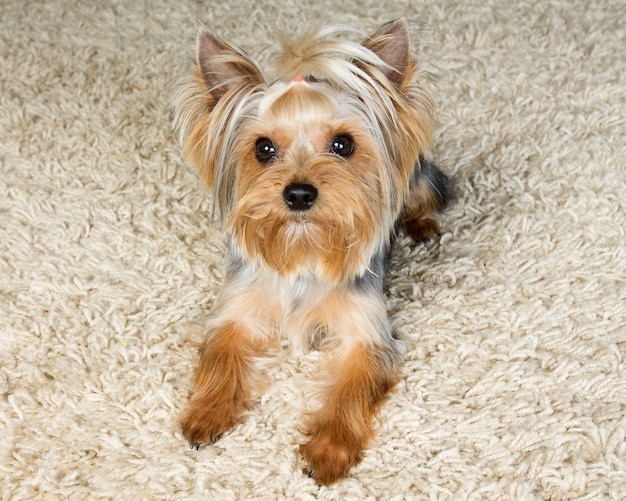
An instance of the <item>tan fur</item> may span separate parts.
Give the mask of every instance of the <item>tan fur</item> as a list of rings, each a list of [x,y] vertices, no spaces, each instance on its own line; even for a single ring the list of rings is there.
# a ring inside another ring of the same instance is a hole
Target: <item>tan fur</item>
[[[378,244],[372,230],[382,225],[387,215],[383,213],[380,201],[388,187],[380,178],[380,158],[369,145],[365,134],[352,134],[363,144],[351,159],[342,159],[321,151],[318,144],[328,145],[336,133],[346,130],[357,131],[355,124],[334,118],[328,100],[315,89],[307,89],[298,93],[287,92],[272,103],[265,115],[270,116],[262,121],[271,125],[256,128],[250,139],[242,138],[243,142],[251,143],[260,135],[274,138],[282,160],[270,168],[259,164],[251,153],[241,159],[238,169],[242,173],[235,188],[240,195],[228,222],[242,250],[252,259],[261,259],[263,263],[285,276],[314,262],[314,271],[333,283],[340,283],[355,276],[368,264],[363,257],[372,252],[368,247]],[[321,188],[320,202],[304,216],[293,214],[281,200],[286,180],[311,183]],[[292,116],[299,116],[299,126],[294,127],[288,119]],[[303,102],[322,106],[303,106]]]
[[[424,184],[419,183],[411,192],[405,207],[405,212],[403,218],[403,224],[407,232],[413,239],[417,241],[429,238],[439,231],[439,226],[435,218],[439,208],[439,203],[434,193]]]
[[[318,483],[329,484],[346,475],[347,471],[361,460],[363,450],[373,435],[371,424],[372,419],[397,381],[397,374],[395,366],[385,359],[385,354],[370,346],[356,343],[335,351],[328,357],[328,372],[333,374],[333,380],[329,387],[323,407],[309,418],[305,432],[310,440],[299,449]]]
[[[214,441],[238,422],[243,412],[247,407],[252,390],[256,384],[253,374],[254,357],[261,353],[262,344],[251,337],[244,327],[233,322],[229,322],[215,328],[211,336],[206,338],[200,348],[199,362],[194,377],[193,392],[190,397],[188,406],[181,420],[183,432],[192,445]]]
[[[433,211],[432,199],[419,185],[409,194],[417,159],[429,147],[433,105],[419,80],[427,78],[410,55],[406,22],[402,20],[383,27],[360,44],[339,38],[341,27],[316,28],[294,42],[283,41],[284,53],[279,58],[278,79],[269,85],[259,65],[234,46],[201,29],[198,38],[197,68],[193,76],[182,79],[174,91],[175,123],[188,159],[195,164],[211,189],[226,232],[231,269],[214,319],[207,327],[188,407],[182,418],[183,433],[193,445],[212,441],[240,420],[259,378],[256,361],[283,334],[298,348],[318,347],[328,351],[321,408],[311,415],[305,431],[310,440],[300,448],[318,483],[328,484],[346,475],[350,467],[359,462],[372,432],[371,421],[397,379],[401,349],[392,336],[385,309],[381,278],[369,266],[381,271],[381,257],[387,252],[399,217],[405,213],[405,224],[419,234],[411,220],[423,225]],[[307,209],[293,209],[284,197],[287,185],[314,186],[315,198]],[[330,148],[337,137],[349,137],[352,147],[345,156]],[[271,142],[272,154],[265,159],[255,150],[259,140]]]

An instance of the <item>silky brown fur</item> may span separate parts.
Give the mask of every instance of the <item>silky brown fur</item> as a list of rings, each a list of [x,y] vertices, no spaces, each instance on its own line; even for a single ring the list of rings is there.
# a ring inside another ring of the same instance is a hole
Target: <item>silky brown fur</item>
[[[431,142],[432,104],[423,82],[429,78],[411,54],[406,20],[389,23],[359,43],[342,38],[348,27],[315,28],[292,42],[284,39],[275,81],[268,80],[260,66],[239,49],[202,28],[198,34],[196,71],[178,82],[173,95],[176,128],[189,161],[196,165],[210,189],[227,237],[227,279],[213,320],[206,325],[188,406],[181,419],[183,433],[193,447],[212,442],[240,421],[260,380],[258,362],[284,335],[296,349],[325,349],[322,406],[306,417],[304,431],[308,441],[299,448],[311,474],[320,484],[329,484],[345,476],[360,459],[373,434],[372,421],[398,379],[403,346],[390,333],[382,284],[386,257],[399,224],[416,239],[426,238],[439,230],[433,215],[445,204],[448,180],[430,163],[424,177],[420,166]]]

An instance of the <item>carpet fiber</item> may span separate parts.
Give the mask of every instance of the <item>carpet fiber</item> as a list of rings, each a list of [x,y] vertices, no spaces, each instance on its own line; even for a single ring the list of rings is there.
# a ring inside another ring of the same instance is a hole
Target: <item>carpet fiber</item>
[[[3,0],[0,7],[0,486],[2,499],[325,499],[340,500],[381,499],[622,499],[626,490],[626,42],[622,1],[458,0],[268,1],[49,1]],[[319,352],[296,356],[287,353],[270,369],[271,383],[241,424],[215,445],[191,452],[176,423],[186,400],[196,353],[186,341],[196,321],[210,312],[223,280],[223,236],[210,214],[211,201],[192,168],[185,164],[173,134],[167,96],[172,78],[190,68],[196,29],[202,21],[268,63],[275,45],[277,27],[295,34],[314,20],[353,24],[367,31],[400,15],[416,20],[413,36],[418,54],[440,76],[435,89],[439,121],[431,158],[455,178],[457,200],[442,219],[442,236],[421,245],[399,239],[387,285],[391,320],[408,349],[400,384],[383,409],[376,440],[347,480],[324,489],[302,474],[300,416],[307,403],[307,380],[318,368]]]

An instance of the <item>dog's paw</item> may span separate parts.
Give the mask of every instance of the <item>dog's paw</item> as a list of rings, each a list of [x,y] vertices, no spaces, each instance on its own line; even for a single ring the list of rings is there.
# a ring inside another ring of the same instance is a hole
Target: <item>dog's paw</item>
[[[343,440],[344,437],[335,436],[334,434],[321,432],[317,434],[307,443],[300,446],[300,453],[307,462],[309,468],[304,470],[310,477],[314,478],[317,483],[323,485],[329,485],[346,476],[350,468],[361,461],[362,457],[362,449],[360,444],[355,443],[354,439],[348,440]]]
[[[414,241],[419,242],[429,239],[440,232],[438,223],[434,218],[428,217],[418,217],[416,218],[407,218],[403,221],[406,232]]]
[[[218,409],[213,406],[209,407],[200,405],[194,402],[190,403],[181,420],[182,432],[192,448],[198,450],[201,445],[206,444],[214,444],[227,431],[234,427],[239,421],[238,416],[230,409],[226,408]]]
[[[203,443],[201,442],[195,442],[189,441],[190,449],[198,451]],[[208,444],[212,445],[216,443],[219,437],[216,437],[212,435]]]

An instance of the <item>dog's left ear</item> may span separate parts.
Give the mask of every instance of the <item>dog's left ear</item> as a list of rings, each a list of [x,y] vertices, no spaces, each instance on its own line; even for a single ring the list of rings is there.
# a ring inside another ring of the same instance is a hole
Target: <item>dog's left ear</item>
[[[363,46],[374,52],[386,65],[378,68],[392,83],[399,87],[402,87],[411,65],[410,43],[406,18],[402,18],[384,25],[363,42]]]

